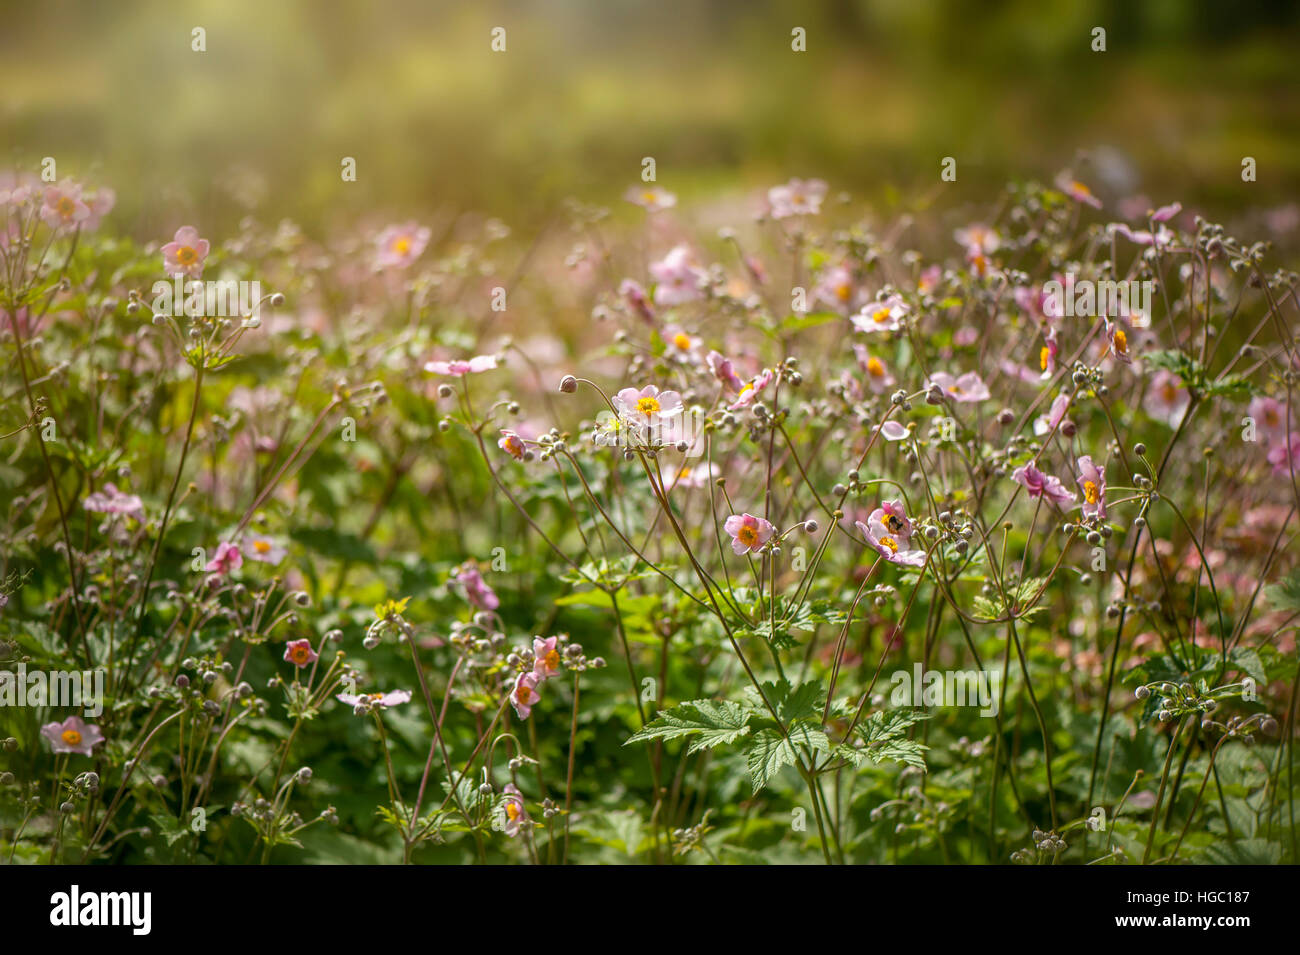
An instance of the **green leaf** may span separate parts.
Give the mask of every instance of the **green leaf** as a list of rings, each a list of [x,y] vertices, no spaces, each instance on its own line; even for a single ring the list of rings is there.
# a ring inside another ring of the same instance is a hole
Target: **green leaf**
[[[765,729],[754,735],[752,743],[748,750],[747,761],[753,787],[755,793],[764,788],[782,767],[795,764],[795,753],[789,742],[774,729]]]
[[[764,788],[781,769],[788,765],[795,765],[797,761],[797,747],[805,747],[814,751],[831,752],[831,745],[824,732],[805,725],[790,728],[789,739],[782,736],[777,729],[765,728],[754,735],[747,751],[747,763],[755,793]]]
[[[1263,663],[1257,651],[1251,648],[1236,647],[1227,656],[1231,664],[1251,678],[1261,687],[1269,682],[1268,676]]]
[[[706,699],[686,702],[667,710],[658,712],[657,717],[628,739],[625,744],[653,739],[669,739],[694,736],[688,748],[688,754],[733,741],[751,732],[747,722],[751,714],[739,704],[728,701],[714,701]]]
[[[1300,611],[1300,568],[1296,568],[1281,581],[1271,585],[1265,590],[1265,594],[1270,604],[1278,610]]]
[[[857,727],[857,732],[864,745],[863,752],[874,764],[890,760],[926,770],[924,753],[929,748],[907,737],[907,730],[917,723],[930,718],[930,714],[918,709],[900,708],[889,712],[877,711]]]
[[[820,682],[808,682],[793,687],[786,679],[778,682],[767,682],[763,684],[763,691],[783,724],[809,720],[820,721],[825,694]],[[747,705],[755,711],[770,716],[758,692],[751,686],[744,689]]]

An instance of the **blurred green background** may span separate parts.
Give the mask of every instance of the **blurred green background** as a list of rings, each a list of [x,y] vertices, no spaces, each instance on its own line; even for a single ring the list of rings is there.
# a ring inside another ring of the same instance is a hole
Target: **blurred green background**
[[[958,158],[957,200],[977,201],[1010,177],[1050,177],[1084,150],[1097,150],[1098,165],[1079,169],[1104,196],[1141,192],[1160,202],[1178,198],[1213,212],[1290,203],[1300,182],[1300,5],[1292,0],[1114,0],[1092,3],[1063,0],[828,0],[823,3],[623,0],[444,3],[412,0],[75,0],[5,3],[0,3],[0,157],[32,167],[44,155],[59,158],[61,174],[115,185],[126,226],[139,232],[166,228],[182,213],[212,224],[233,223],[253,202],[268,216],[288,215],[310,224],[367,212],[416,217],[433,205],[475,208],[519,224],[548,213],[564,195],[611,202],[638,177],[643,155],[657,158],[659,183],[689,199],[721,192],[741,196],[793,175],[817,175],[870,201],[934,188],[942,156]],[[357,158],[359,182],[344,185],[339,174],[342,156]],[[1242,156],[1258,160],[1258,182],[1241,182]],[[507,52],[490,51],[490,30],[505,27]],[[791,29],[807,30],[807,53],[791,52]],[[1105,27],[1107,52],[1092,53],[1092,28]],[[192,28],[206,29],[206,53],[191,51]]]

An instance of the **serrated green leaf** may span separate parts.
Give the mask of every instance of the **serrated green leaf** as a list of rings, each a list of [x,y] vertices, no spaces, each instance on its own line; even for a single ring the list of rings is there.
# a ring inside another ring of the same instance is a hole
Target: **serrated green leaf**
[[[739,704],[728,701],[697,700],[683,703],[658,713],[657,717],[628,739],[625,744],[653,739],[668,739],[693,736],[688,749],[690,753],[733,741],[749,733],[747,722],[752,714]]]

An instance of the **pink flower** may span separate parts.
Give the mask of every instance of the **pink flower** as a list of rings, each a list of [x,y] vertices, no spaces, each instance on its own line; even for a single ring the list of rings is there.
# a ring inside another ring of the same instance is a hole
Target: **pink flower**
[[[684,463],[676,470],[674,476],[669,482],[669,490],[678,486],[693,488],[703,487],[718,476],[717,470],[713,464],[707,463],[697,466],[692,466]]]
[[[136,495],[122,493],[113,483],[106,483],[102,491],[88,494],[83,505],[86,510],[92,512],[127,516],[143,522],[144,513],[141,499]]]
[[[205,568],[206,572],[222,575],[228,575],[242,566],[243,558],[240,548],[237,544],[230,542],[221,542],[218,546],[216,554],[208,563]]]
[[[742,515],[731,515],[724,523],[724,530],[732,539],[732,546],[734,554],[741,555],[750,552],[759,552],[775,532],[774,526],[765,519],[752,516],[747,513]]]
[[[1045,343],[1040,352],[1040,362],[1041,380],[1049,379],[1057,372],[1057,357],[1059,350],[1056,331],[1053,327],[1046,332]]]
[[[1182,211],[1182,205],[1179,201],[1163,206],[1150,213],[1150,217],[1153,222],[1162,223],[1168,221]]]
[[[1150,417],[1163,422],[1173,428],[1178,426],[1190,403],[1190,395],[1182,385],[1178,375],[1164,369],[1158,369],[1152,376],[1143,403],[1143,408]]]
[[[1063,391],[1053,400],[1049,413],[1036,419],[1033,426],[1035,434],[1040,436],[1048,434],[1058,429],[1064,419],[1069,407],[1071,399],[1069,393]]]
[[[737,394],[744,386],[744,382],[736,375],[732,361],[716,351],[711,351],[708,355],[706,360],[710,371],[724,386],[728,390]]]
[[[1111,230],[1115,233],[1138,245],[1162,248],[1171,245],[1175,237],[1173,233],[1163,226],[1154,233],[1144,230],[1132,230],[1124,223],[1116,223],[1111,225]]]
[[[963,229],[955,230],[954,239],[965,248],[968,258],[977,255],[987,255],[1000,249],[1000,236],[996,231],[982,224],[976,223]]]
[[[1109,345],[1109,352],[1123,363],[1130,364],[1132,359],[1129,349],[1128,334],[1118,323],[1113,323],[1107,318],[1105,322],[1105,331]]]
[[[172,241],[164,245],[161,250],[164,258],[164,268],[168,275],[182,275],[195,279],[201,276],[210,247],[208,240],[201,238],[196,229],[190,226],[182,226],[175,233]]]
[[[69,182],[62,186],[50,186],[45,189],[44,202],[40,214],[43,221],[53,228],[67,227],[76,228],[91,216],[91,209],[81,197],[81,187],[75,183]]]
[[[381,232],[376,239],[376,253],[375,264],[378,269],[403,268],[409,265],[423,253],[431,236],[431,230],[412,222],[390,226]]]
[[[497,368],[498,362],[496,355],[480,355],[466,360],[436,361],[429,361],[424,366],[424,370],[429,373],[457,377],[462,377],[468,374],[479,373]]]
[[[1089,188],[1081,182],[1073,179],[1068,172],[1063,172],[1056,178],[1056,184],[1059,189],[1075,201],[1085,204],[1097,209],[1102,207],[1101,201],[1095,197]]]
[[[705,277],[704,271],[694,264],[689,247],[685,245],[677,245],[663,259],[650,265],[649,270],[657,283],[654,290],[654,303],[666,306],[680,305],[704,297],[698,283]]]
[[[1275,475],[1289,474],[1293,471],[1300,472],[1300,431],[1293,431],[1288,436],[1285,442],[1280,442],[1270,449],[1266,459],[1272,466]]]
[[[504,797],[502,807],[504,818],[504,831],[508,837],[513,838],[517,836],[522,826],[531,822],[526,812],[522,795],[516,786],[511,783],[503,787]]]
[[[944,272],[939,264],[935,264],[928,267],[922,271],[918,279],[917,290],[921,295],[927,295],[933,292],[938,286]]]
[[[768,201],[772,218],[781,219],[797,215],[818,214],[827,191],[827,184],[821,179],[802,180],[797,178],[793,178],[785,184],[768,189]]]
[[[656,386],[649,385],[639,390],[630,387],[620,390],[614,397],[612,402],[621,416],[635,425],[652,425],[658,423],[661,418],[669,418],[682,414],[684,407],[680,394],[674,391],[660,392]]]
[[[378,692],[367,694],[337,694],[336,699],[345,704],[353,707],[354,713],[358,715],[365,715],[376,709],[384,709],[409,702],[411,698],[411,691],[401,690],[385,692]]]
[[[102,218],[114,208],[116,200],[115,190],[105,187],[100,187],[86,201],[91,213],[81,224],[82,232],[94,231],[98,228]]]
[[[882,360],[872,355],[864,345],[854,344],[853,348],[858,365],[865,374],[865,378],[869,388],[875,393],[879,394],[884,392],[896,384],[896,380]]]
[[[497,442],[499,448],[509,454],[517,460],[524,460],[527,450],[526,446],[520,435],[511,430],[501,429],[501,437]]]
[[[469,603],[481,609],[490,611],[495,610],[499,607],[499,599],[490,586],[485,583],[476,563],[471,560],[465,562],[453,570],[452,575],[454,580],[464,588],[466,597]]]
[[[558,638],[553,636],[545,639],[534,637],[533,645],[534,659],[533,675],[540,681],[544,681],[560,674],[560,656],[557,646]]]
[[[282,562],[287,555],[287,549],[281,544],[269,537],[262,535],[253,535],[245,542],[249,548],[248,555],[250,560],[274,566]]]
[[[893,442],[899,441],[905,439],[909,434],[908,428],[900,422],[893,420],[889,420],[879,427],[879,433],[887,440]]]
[[[1103,466],[1096,466],[1090,456],[1085,455],[1078,458],[1077,463],[1079,470],[1076,480],[1083,493],[1082,512],[1084,516],[1105,520],[1106,516],[1106,504],[1105,500],[1106,486]]]
[[[1253,419],[1260,434],[1268,440],[1280,439],[1287,432],[1287,421],[1288,417],[1286,404],[1268,396],[1257,396],[1248,404],[1247,415]]]
[[[310,640],[306,638],[287,642],[283,659],[302,669],[318,660],[318,655],[312,647]]]
[[[668,349],[669,354],[674,354],[680,357],[688,357],[694,354],[702,344],[701,339],[691,335],[682,327],[675,325],[669,325],[663,330],[662,337]]]
[[[40,180],[30,172],[15,172],[8,170],[0,170],[0,206],[8,205],[21,206],[40,191]]]
[[[729,406],[729,410],[736,411],[753,404],[774,378],[774,373],[770,368],[765,370],[743,385],[736,396],[736,400]]]
[[[820,302],[841,313],[847,315],[853,310],[859,294],[853,271],[845,265],[837,265],[824,270],[813,290],[813,300]]]
[[[98,726],[86,723],[80,716],[72,715],[63,722],[52,722],[44,725],[40,733],[50,742],[53,753],[77,753],[91,757],[94,746],[104,741],[104,737]]]
[[[870,332],[893,331],[901,328],[901,319],[908,313],[908,307],[899,295],[892,295],[885,299],[869,303],[850,319],[854,326],[863,331]]]
[[[511,691],[510,701],[516,713],[520,719],[526,719],[530,716],[532,708],[540,701],[541,696],[535,691],[540,679],[531,671],[519,674]]]
[[[642,207],[651,212],[663,210],[675,206],[677,201],[676,196],[672,193],[657,186],[647,185],[643,186],[631,186],[624,194],[625,200]]]
[[[937,386],[946,396],[959,403],[974,403],[986,400],[990,397],[990,391],[980,376],[975,372],[967,372],[955,378],[951,374],[944,372],[935,372],[926,384],[927,390]]]
[[[996,231],[981,224],[973,224],[965,229],[957,230],[953,237],[964,247],[967,261],[978,276],[983,277],[988,274],[990,265],[989,256],[1000,247],[1000,237]]]
[[[633,311],[646,322],[653,323],[655,319],[655,313],[649,302],[649,299],[643,287],[633,279],[627,278],[620,283],[619,294]]]
[[[1069,504],[1075,500],[1075,495],[1066,489],[1058,478],[1046,474],[1031,463],[1017,468],[1012,472],[1012,479],[1026,488],[1031,497],[1045,497],[1054,503],[1061,505]]]

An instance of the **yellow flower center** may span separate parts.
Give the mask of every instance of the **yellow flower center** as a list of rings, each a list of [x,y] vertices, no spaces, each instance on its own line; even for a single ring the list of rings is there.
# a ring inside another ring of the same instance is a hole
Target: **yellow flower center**
[[[77,745],[82,741],[82,736],[78,731],[70,729],[65,731],[61,734],[63,741],[69,745]]]
[[[948,388],[949,393],[955,395],[959,395],[964,393],[963,389],[960,385],[954,384]]]
[[[1099,501],[1100,496],[1098,486],[1095,482],[1086,480],[1083,485],[1084,489],[1085,498],[1088,503],[1095,506]]]
[[[560,656],[557,650],[553,648],[544,656],[544,662],[548,669],[555,669],[559,667]]]
[[[636,410],[645,416],[649,417],[657,413],[661,410],[661,405],[658,399],[652,396],[645,396],[638,399],[636,405]]]
[[[884,366],[877,358],[872,357],[867,360],[866,367],[867,372],[874,377],[880,377],[884,375]]]
[[[1113,339],[1115,350],[1120,354],[1127,354],[1127,335],[1121,328],[1115,331]]]
[[[1085,196],[1091,196],[1091,190],[1085,185],[1078,181],[1071,181],[1071,189],[1075,192]]]
[[[648,204],[653,204],[657,202],[657,196],[655,192],[651,191],[645,191],[642,195],[642,201]]]
[[[1172,404],[1175,400],[1177,396],[1177,389],[1172,383],[1167,383],[1162,387],[1161,392],[1164,402]]]
[[[673,344],[680,350],[685,351],[689,351],[692,343],[690,337],[684,333],[677,333],[672,340]]]
[[[742,525],[737,533],[737,539],[747,547],[754,547],[758,542],[758,534],[757,529],[749,525]]]
[[[309,656],[309,652],[308,648],[301,646],[297,646],[291,652],[291,658],[293,662],[301,664],[308,662]]]
[[[890,550],[890,552],[896,554],[898,550],[898,543],[891,537],[885,536],[880,538],[880,543]]]
[[[187,246],[182,246],[176,250],[176,258],[179,263],[183,265],[188,265],[193,264],[197,261],[198,255],[194,248]]]
[[[901,533],[904,528],[903,521],[896,515],[891,514],[886,516],[884,523],[889,530],[895,533]]]
[[[846,283],[836,286],[835,290],[835,294],[838,299],[843,302],[849,299],[852,291],[851,286]]]
[[[518,703],[527,706],[530,694],[530,688],[525,684],[520,684],[515,691],[515,698]]]
[[[253,544],[254,549],[260,554],[265,554],[269,553],[271,549],[271,545],[268,541],[262,540],[256,540]]]
[[[506,814],[510,821],[515,821],[519,819],[522,814],[521,809],[516,801],[512,799],[507,801],[505,809]]]
[[[878,324],[881,324],[889,320],[891,313],[891,309],[887,307],[883,307],[874,311],[871,316],[873,321]]]
[[[405,255],[411,250],[411,241],[409,237],[404,236],[394,239],[391,245],[391,250],[400,255]]]
[[[61,196],[57,203],[57,210],[61,217],[66,218],[70,218],[75,211],[76,205],[73,199],[67,196]]]
[[[1050,356],[1050,351],[1048,347],[1044,346],[1040,352],[1040,368],[1043,372],[1047,370]]]

